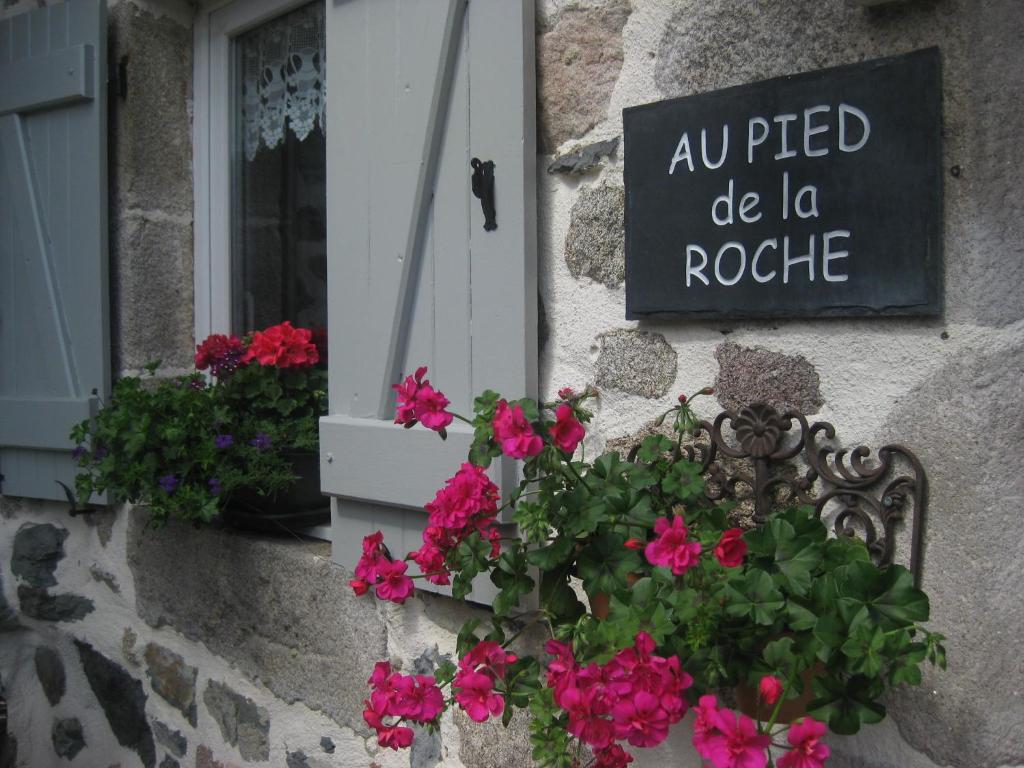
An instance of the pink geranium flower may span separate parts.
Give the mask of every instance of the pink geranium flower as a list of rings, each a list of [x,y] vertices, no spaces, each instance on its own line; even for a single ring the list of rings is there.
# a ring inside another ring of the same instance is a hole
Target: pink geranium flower
[[[434,677],[422,675],[414,676],[400,676],[394,685],[397,695],[394,713],[402,717],[418,722],[429,722],[435,720],[444,708],[444,699],[440,689],[436,686]]]
[[[707,760],[711,754],[710,739],[719,734],[715,725],[714,715],[718,710],[717,698],[711,694],[700,697],[698,705],[694,707],[695,719],[693,725],[693,744],[699,755]]]
[[[585,435],[585,429],[575,417],[571,406],[563,403],[556,410],[556,423],[549,428],[554,444],[567,453],[573,453]]]
[[[453,683],[458,690],[455,697],[456,701],[472,720],[476,722],[485,722],[489,716],[498,716],[504,711],[504,698],[493,691],[493,679],[488,675],[481,672],[462,670],[456,674]]]
[[[617,744],[613,744],[608,747],[595,753],[595,761],[592,768],[625,768],[628,764],[633,762],[633,756]]]
[[[791,726],[787,738],[793,748],[778,760],[778,768],[822,768],[826,759],[830,756],[830,748],[819,741],[826,731],[825,724],[809,718],[804,718]]]
[[[380,746],[396,750],[408,747],[412,744],[414,732],[408,727],[396,726],[394,727],[386,727],[378,731],[378,742]]]
[[[706,745],[708,756],[715,768],[765,768],[768,760],[767,751],[771,741],[770,736],[758,734],[755,724],[749,717],[739,714],[734,716],[731,711],[718,709],[708,715],[717,732],[707,738]]]
[[[376,594],[378,598],[401,604],[414,592],[414,585],[412,579],[405,575],[408,565],[403,561],[391,561],[377,570],[382,581],[376,585]]]
[[[369,585],[375,584],[382,569],[386,568],[390,561],[383,545],[383,534],[378,531],[365,537],[362,546],[362,555],[355,568],[356,582],[363,582]],[[361,591],[362,583],[349,583],[357,595],[365,593],[366,589]]]
[[[539,454],[543,448],[543,440],[535,434],[532,427],[525,417],[521,405],[510,406],[507,401],[501,400],[497,405],[493,422],[494,435],[504,454],[513,458],[522,459]]]
[[[670,567],[674,575],[681,575],[697,564],[701,548],[699,542],[688,540],[688,530],[682,516],[674,516],[670,522],[667,518],[660,518],[656,521],[654,531],[659,537],[645,547],[645,554],[651,565]]]
[[[612,712],[615,722],[615,733],[617,738],[628,740],[634,747],[653,747],[660,743],[667,737],[670,724],[668,714],[660,705],[657,697],[645,691],[639,691],[630,698],[622,699],[615,705]]]
[[[412,376],[407,376],[403,383],[392,385],[397,394],[395,423],[411,427],[419,421],[429,429],[439,431],[450,425],[454,417],[446,409],[450,402],[442,393],[434,389],[424,377],[427,371],[427,366],[420,366]]]

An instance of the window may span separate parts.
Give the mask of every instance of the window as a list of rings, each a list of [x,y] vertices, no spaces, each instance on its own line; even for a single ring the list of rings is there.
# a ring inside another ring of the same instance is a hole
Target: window
[[[195,133],[196,217],[196,339],[215,331],[242,333],[286,320],[309,327],[325,327],[327,307],[326,271],[325,76],[324,0],[303,3],[286,0],[237,0],[205,9],[196,21],[196,104]]]

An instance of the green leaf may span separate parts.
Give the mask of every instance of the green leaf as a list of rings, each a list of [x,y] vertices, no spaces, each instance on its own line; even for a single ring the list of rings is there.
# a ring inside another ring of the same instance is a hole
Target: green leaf
[[[479,643],[479,639],[474,632],[481,623],[479,619],[471,619],[464,624],[457,637],[456,652],[460,659],[474,647]]]
[[[575,592],[568,583],[566,572],[562,571],[542,571],[539,597],[541,606],[554,618],[556,623],[565,622],[574,622],[586,612],[584,606],[578,599]]]
[[[769,643],[765,646],[762,656],[769,667],[776,672],[787,673],[793,665],[794,658],[793,649],[794,640],[790,637],[783,637]]]
[[[550,571],[566,561],[573,551],[576,544],[575,540],[566,537],[562,537],[557,539],[549,546],[529,551],[526,556],[528,562],[544,571]]]
[[[755,623],[763,625],[771,625],[784,605],[783,596],[775,586],[770,576],[762,570],[752,570],[735,586],[729,585],[724,589],[727,598],[726,613],[734,617],[750,616]]]
[[[638,554],[624,546],[625,538],[616,533],[604,533],[588,543],[577,559],[578,574],[588,595],[592,596],[596,593],[610,594],[627,586],[627,578],[629,574],[640,569],[641,563]]]
[[[862,622],[855,629],[851,628],[851,636],[842,646],[841,650],[847,658],[847,668],[851,673],[862,674],[868,677],[875,677],[881,672],[884,662],[881,653],[882,649],[885,644],[885,635],[881,628],[876,626],[872,627],[868,622]]]
[[[815,718],[826,721],[830,729],[839,734],[848,735],[856,733],[862,723],[869,724],[880,722],[885,716],[885,707],[875,700],[881,692],[881,683],[857,676],[844,681],[831,676],[814,679],[814,690],[817,697],[809,703],[808,714]]]
[[[840,611],[849,622],[861,608],[867,608],[871,618],[887,630],[907,626],[915,622],[927,621],[929,614],[929,602],[926,594],[913,586],[913,578],[908,570],[895,564],[882,572],[870,562],[858,561],[838,568],[834,573]]]
[[[791,599],[786,603],[787,624],[789,628],[795,631],[802,631],[814,628],[818,622],[818,616],[808,608],[803,606]]]

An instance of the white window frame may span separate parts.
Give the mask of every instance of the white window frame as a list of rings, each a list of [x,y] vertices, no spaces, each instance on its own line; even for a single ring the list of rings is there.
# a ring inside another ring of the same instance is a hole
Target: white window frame
[[[233,98],[231,40],[244,32],[309,2],[309,0],[211,0],[201,4],[194,23],[193,126],[194,220],[194,287],[195,337],[198,342],[212,333],[229,333],[231,329],[231,249],[232,227],[231,133]]]

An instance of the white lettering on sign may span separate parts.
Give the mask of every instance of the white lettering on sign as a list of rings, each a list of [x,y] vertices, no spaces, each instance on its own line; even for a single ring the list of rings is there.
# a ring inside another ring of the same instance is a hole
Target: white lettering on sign
[[[715,261],[715,277],[720,284],[727,286],[735,285],[742,277],[744,273],[746,265],[746,252],[742,244],[734,241],[730,241],[721,246],[717,253]],[[739,264],[735,276],[731,278],[725,278],[722,274],[721,266],[723,258],[729,250],[736,250],[739,255]]]
[[[691,276],[698,278],[706,286],[711,284],[708,279],[703,273],[703,269],[706,268],[708,261],[708,253],[702,248],[695,245],[688,245],[686,249],[686,285],[689,289],[691,285]],[[699,264],[694,267],[693,260],[694,254],[699,254],[701,260]]]
[[[831,251],[830,240],[837,238],[849,238],[851,233],[847,230],[836,230],[825,233],[822,262],[822,273],[826,282],[844,282],[848,280],[848,275],[844,274],[832,274],[830,268],[829,262],[835,259],[846,258],[849,254],[847,250],[837,251]]]
[[[811,141],[812,137],[818,134],[827,132],[829,128],[828,124],[812,126],[812,115],[826,113],[830,111],[829,105],[820,105],[804,110],[804,154],[808,157],[824,156],[828,154],[828,148],[824,147],[816,149],[811,149]]]
[[[850,153],[858,151],[866,145],[871,131],[868,116],[861,110],[851,105],[841,103],[838,108],[839,118],[839,149],[843,152]],[[860,121],[862,133],[861,139],[856,144],[848,144],[846,138],[847,131],[846,124],[847,115],[852,115]]]
[[[722,128],[722,149],[717,163],[712,163],[708,156],[707,133],[705,129],[701,128],[701,152],[704,165],[707,169],[713,170],[722,166],[726,160],[728,152],[729,136],[728,124],[724,124]]]
[[[767,274],[761,274],[758,269],[758,262],[763,252],[769,247],[777,252],[778,248],[778,242],[776,238],[764,240],[755,251],[751,266],[751,272],[754,279],[759,283],[765,283],[771,281],[777,274],[776,269]]]
[[[756,116],[751,118],[748,123],[748,148],[747,150],[748,164],[753,163],[754,155],[754,147],[758,146],[763,143],[768,137],[770,133],[770,123],[763,117]],[[755,126],[760,127],[761,131],[760,135],[755,138]]]
[[[767,284],[779,278],[784,286],[796,282],[813,284],[820,273],[820,284],[846,282],[850,277],[837,262],[850,259],[850,250],[838,247],[841,241],[850,241],[854,236],[848,228],[807,235],[807,250],[801,253],[795,237],[788,234],[761,240],[751,252],[740,239],[730,239],[716,250],[711,271],[709,251],[703,244],[691,243],[686,245],[685,287],[710,286],[713,281],[725,287],[737,285],[748,273],[757,284]],[[770,117],[753,115],[747,121],[745,153],[747,165],[762,157],[782,162],[801,155],[808,158],[826,157],[834,151],[849,154],[862,150],[868,143],[872,130],[869,116],[857,106],[842,102],[836,105],[814,104],[795,112],[781,112]],[[723,192],[711,201],[710,218],[717,227],[728,227],[759,222],[764,219],[761,191],[737,189],[737,178],[729,177]],[[781,198],[778,210],[782,221],[820,219],[818,184],[794,181],[788,169],[781,173]],[[722,123],[720,144],[714,141],[715,131],[700,127],[700,170],[713,171],[724,167],[730,156],[730,128],[728,123]],[[681,135],[668,167],[671,176],[682,162],[691,173],[698,172],[688,130]]]
[[[685,160],[690,171],[694,172],[694,166],[692,160],[688,135],[689,134],[684,132],[681,137],[671,161],[668,172],[670,176],[673,174],[678,163]]]

